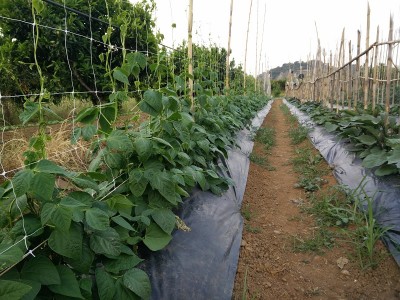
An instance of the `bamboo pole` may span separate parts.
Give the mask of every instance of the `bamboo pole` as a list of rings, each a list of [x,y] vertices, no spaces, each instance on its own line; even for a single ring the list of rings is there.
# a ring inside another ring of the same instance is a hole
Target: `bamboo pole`
[[[263,47],[264,37],[265,28],[266,14],[267,5],[265,1],[264,10],[263,23],[261,39],[261,44],[259,54],[259,61],[258,59],[259,65],[259,71],[264,70],[264,68],[260,68],[260,66],[262,59],[261,59]],[[256,77],[257,79],[257,75],[256,73]],[[264,88],[265,90],[265,87]]]
[[[189,62],[188,66],[189,82],[189,96],[191,103],[191,110],[194,111],[194,101],[193,80],[193,43],[192,38],[193,18],[193,0],[189,0],[189,6],[188,27],[188,58]]]
[[[327,100],[327,91],[326,80],[323,80],[322,83],[322,98],[323,104],[325,107]],[[324,75],[326,68],[326,51],[324,47],[323,52],[323,63],[322,74],[324,77],[325,73]]]
[[[365,56],[364,76],[364,90],[363,88],[364,93],[363,98],[364,109],[365,111],[368,107],[368,98],[369,78],[369,52],[367,52]],[[366,43],[366,49],[368,49],[369,45],[370,25],[370,7],[368,2],[367,17],[367,24]]]
[[[351,109],[352,107],[352,69],[352,64],[349,64],[348,67],[348,77],[347,75],[348,81],[347,88],[347,92],[348,108]],[[352,59],[352,54],[351,43],[351,39],[349,42],[349,61],[353,60]]]
[[[380,79],[385,81],[380,81],[381,85],[380,94],[380,104],[383,106],[385,102],[385,94],[386,76],[386,70],[384,64],[382,63],[380,67],[380,72],[381,74]],[[380,51],[383,52],[383,59],[380,61],[387,61],[387,56],[388,52],[386,48],[384,49],[387,51]]]
[[[376,92],[378,81],[378,54],[379,48],[377,45],[374,49],[374,61],[373,76],[372,95],[372,109],[374,112],[376,105],[376,96],[377,96]],[[379,26],[377,26],[376,41],[377,44],[379,41]]]
[[[235,1],[231,0],[230,9],[229,31],[228,41],[228,45],[226,61],[226,67],[225,86],[226,90],[229,91],[229,87],[230,81],[229,83],[230,71],[230,61],[231,43],[232,22],[233,8],[233,4],[234,2]]]
[[[390,93],[391,73],[393,61],[392,58],[393,44],[388,44],[387,64],[386,73],[386,80],[387,78],[386,86],[385,117],[385,127],[387,133],[389,121],[390,101]],[[388,40],[391,41],[393,40],[393,18],[394,17],[390,16],[389,35]]]
[[[255,78],[254,87],[254,91],[257,92],[257,82],[258,64],[258,42],[259,24],[259,0],[257,0],[257,10],[256,8],[257,13],[256,22],[257,22],[256,31],[256,47],[255,56],[256,60],[255,65],[255,69],[254,80]]]
[[[319,47],[318,60],[318,64],[317,75],[318,77],[322,76],[324,67],[324,64],[322,60],[322,56],[324,55],[324,49],[323,51],[321,47]],[[318,83],[318,91],[317,98],[319,102],[323,102],[323,83],[324,82],[320,81]],[[324,58],[325,60],[325,57]]]
[[[317,25],[315,21],[315,27],[317,38],[317,52],[314,63],[314,66],[312,79],[314,83],[313,84],[313,101],[317,101],[318,95],[318,89],[316,81],[316,78],[318,78],[318,61],[320,60],[321,50],[320,42]]]
[[[262,65],[263,74],[262,72],[263,76],[263,90],[265,94],[266,91],[266,74],[267,70],[266,69],[265,62],[263,62],[263,67]]]
[[[383,60],[383,52],[385,52],[381,50],[381,47],[377,48],[379,49],[378,53],[379,57],[378,62],[378,71],[377,69],[378,74],[378,78],[379,80],[382,79],[382,74],[381,65],[380,65]],[[379,81],[378,80],[377,89],[376,104],[380,103],[381,86],[382,86],[381,82]],[[380,32],[379,35],[380,37]]]
[[[341,77],[342,82],[339,82],[340,88],[339,87],[341,102],[342,109],[344,109],[344,91],[343,84],[344,86],[343,80],[344,74],[344,70],[342,70],[338,72],[340,73],[339,79],[339,81]],[[340,62],[339,66],[342,66],[340,65],[344,64],[345,58],[345,47],[344,40],[345,32],[345,28],[343,28],[342,35],[341,44],[341,48],[340,52],[341,56],[340,58]]]
[[[399,54],[399,45],[397,45],[396,58],[395,57],[394,65],[396,69],[397,78],[396,79],[396,86],[392,88],[394,89],[392,96],[392,104],[394,107],[395,103],[395,97],[397,88],[399,83],[400,73],[399,69],[397,67],[398,60]]]
[[[246,37],[245,53],[244,66],[244,80],[243,82],[244,92],[246,92],[246,75],[247,59],[248,41],[250,25],[251,16],[252,6],[253,0],[251,0],[250,5],[248,20],[247,32]]]
[[[309,74],[311,73],[310,68],[311,70],[310,62],[311,58],[311,54],[308,54],[307,59],[307,68],[306,66],[307,72],[307,76],[309,77],[313,74]],[[307,83],[307,87],[305,93],[306,93],[306,97],[304,97],[308,100],[310,100],[312,98],[311,94],[311,90],[310,83]]]
[[[332,112],[333,108],[333,101],[334,97],[333,93],[334,87],[334,78],[336,73],[333,74],[333,78],[331,77],[327,77],[330,78],[330,109]],[[332,62],[333,58],[332,55],[332,51],[330,51],[330,57],[329,68],[328,73],[330,73],[330,69],[332,68]]]
[[[337,82],[335,84],[336,90],[335,88],[336,106],[336,113],[340,112],[339,111],[339,107],[340,89],[340,83],[341,75],[340,70],[338,73],[337,71],[335,78]],[[339,48],[339,53],[336,51],[338,50],[336,47],[335,64],[336,68],[339,69],[341,64],[341,52],[342,48],[343,32],[342,33],[342,37],[341,42]]]
[[[361,37],[361,33],[359,29],[357,32],[357,52],[356,67],[355,84],[354,107],[356,110],[359,98],[359,83],[360,65],[360,51]]]

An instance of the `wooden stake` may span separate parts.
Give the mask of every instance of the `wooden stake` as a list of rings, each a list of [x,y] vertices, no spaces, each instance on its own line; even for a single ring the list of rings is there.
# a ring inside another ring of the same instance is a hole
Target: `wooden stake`
[[[390,93],[391,73],[393,61],[392,58],[393,44],[389,42],[388,47],[387,63],[386,72],[386,89],[385,110],[385,128],[387,133],[389,121],[390,101]],[[388,41],[392,41],[393,39],[393,18],[394,17],[390,16],[389,34]]]
[[[376,92],[378,80],[378,54],[379,48],[377,45],[374,49],[374,59],[373,57],[374,62],[373,75],[372,95],[372,109],[374,112],[376,105]],[[379,41],[379,25],[377,28],[376,41],[377,44]]]
[[[256,60],[255,65],[255,70],[254,81],[255,79],[254,86],[254,91],[257,92],[257,82],[258,64],[258,42],[259,24],[259,0],[257,0],[257,16],[256,21],[257,19],[256,34],[256,51],[255,56]]]
[[[357,37],[357,54],[356,67],[355,82],[355,86],[354,91],[355,89],[354,102],[354,107],[356,110],[358,102],[359,98],[359,83],[360,65],[360,60],[359,56],[360,52],[361,36],[361,33],[359,29],[357,32],[358,39]]]
[[[231,43],[231,35],[232,23],[233,5],[234,1],[232,0],[231,0],[230,9],[230,15],[229,28],[228,45],[226,63],[226,68],[225,85],[226,91],[229,91],[230,68],[230,61]]]
[[[330,109],[332,112],[333,108],[333,104],[334,94],[333,95],[334,87],[334,77],[332,78],[330,78],[330,94],[329,92],[330,100]],[[333,60],[332,54],[332,50],[330,53],[330,60],[329,64],[328,73],[330,73],[332,68],[332,58]]]
[[[251,0],[250,5],[248,20],[247,32],[246,37],[245,55],[244,64],[244,81],[243,86],[245,94],[246,92],[246,75],[247,59],[248,41],[250,25],[251,16],[252,6],[253,0]]]
[[[318,89],[316,81],[317,76],[318,78],[319,62],[321,58],[321,49],[320,42],[317,25],[316,22],[314,22],[316,31],[317,39],[318,44],[316,58],[315,56],[314,66],[312,79],[313,83],[313,101],[317,101],[318,95]]]
[[[335,92],[336,98],[336,113],[340,112],[339,111],[339,107],[340,89],[340,82],[341,78],[340,75],[341,75],[340,71],[338,72],[336,72],[336,76],[333,78],[337,78],[337,83],[335,83],[336,88]],[[339,69],[341,65],[341,59],[342,45],[343,37],[344,33],[342,31],[342,37],[341,42],[339,48],[339,53],[336,54],[335,63],[336,69]],[[338,50],[337,48],[336,51]]]
[[[188,27],[188,58],[189,62],[188,66],[189,82],[189,96],[191,103],[191,110],[194,111],[194,100],[193,79],[193,45],[192,38],[193,18],[193,0],[189,0],[189,6]]]
[[[364,90],[363,88],[364,95],[363,99],[364,109],[365,111],[368,107],[368,100],[369,80],[369,51],[365,56],[364,77]],[[368,2],[367,17],[367,24],[366,43],[366,49],[368,49],[369,45],[370,24],[370,7]]]
[[[261,39],[261,44],[259,54],[259,61],[258,59],[259,64],[259,68],[260,72],[261,70],[265,71],[264,70],[263,68],[260,68],[262,52],[263,48],[264,35],[265,29],[266,13],[267,6],[265,2],[264,10],[263,25]],[[257,79],[257,75],[256,73],[256,77]],[[265,86],[264,89],[265,91]]]
[[[341,41],[341,45],[340,54],[341,54],[339,68],[345,61],[345,47],[344,40],[345,32],[345,28],[343,28]],[[339,82],[339,90],[340,94],[341,102],[342,109],[344,109],[344,90],[343,86],[344,84],[345,83],[341,82]],[[343,81],[344,77],[344,71],[342,70],[340,71],[339,72],[339,81],[340,79]]]
[[[397,67],[398,63],[399,51],[399,45],[397,45],[396,57],[394,62],[394,66],[396,66],[396,71],[397,75],[396,80],[396,85],[395,87],[393,86],[394,91],[392,95],[392,104],[394,107],[395,103],[395,98],[396,92],[398,88],[400,76],[399,68]],[[400,131],[400,128],[399,129]]]
[[[351,109],[352,107],[352,64],[349,64],[348,67],[348,75],[347,77],[348,81],[347,88],[347,92],[348,108]],[[351,41],[349,41],[349,61],[351,61],[352,60],[352,56]]]

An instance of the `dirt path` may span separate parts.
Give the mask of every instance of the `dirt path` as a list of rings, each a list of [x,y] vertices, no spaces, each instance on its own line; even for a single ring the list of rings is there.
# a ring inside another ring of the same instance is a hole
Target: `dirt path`
[[[361,271],[358,262],[351,253],[350,245],[343,245],[337,241],[333,249],[324,250],[325,254],[317,253],[298,253],[293,250],[293,242],[294,236],[312,236],[316,230],[315,220],[308,214],[301,211],[299,204],[307,199],[304,191],[295,187],[299,175],[293,171],[291,161],[295,149],[288,136],[289,124],[280,108],[282,101],[276,100],[262,125],[270,128],[274,128],[276,132],[276,143],[268,157],[269,164],[277,169],[270,171],[264,167],[251,163],[242,211],[246,218],[237,275],[233,299],[395,299],[399,299],[400,287],[400,274],[398,266],[389,255],[375,270]],[[349,258],[349,262],[343,270],[338,267],[337,261],[341,257]],[[263,145],[256,143],[253,152],[259,155],[263,154]],[[334,178],[330,175],[324,178],[330,183],[325,188],[336,183]],[[247,298],[243,298],[243,293],[246,289]],[[246,279],[247,289],[244,285]]]

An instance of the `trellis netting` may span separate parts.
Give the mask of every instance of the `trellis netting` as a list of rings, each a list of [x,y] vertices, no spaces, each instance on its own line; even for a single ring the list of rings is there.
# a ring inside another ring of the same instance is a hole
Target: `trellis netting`
[[[252,151],[253,145],[252,137],[255,130],[259,128],[272,105],[272,100],[263,108],[252,121],[252,130],[246,129],[242,130],[238,133],[236,141],[238,146],[229,150],[227,159],[221,158],[220,164],[224,166],[227,171],[221,175],[231,177],[235,183],[220,197],[208,192],[204,192],[198,189],[193,191],[190,197],[184,201],[177,215],[191,228],[190,232],[176,231],[170,244],[161,251],[152,253],[141,267],[149,274],[152,287],[152,299],[222,299],[231,299],[239,255],[243,225],[243,220],[240,210],[245,190],[250,161],[249,156]]]
[[[400,266],[400,253],[399,249],[400,241],[400,176],[392,176],[378,177],[373,174],[373,170],[367,169],[362,166],[362,160],[353,153],[348,150],[348,144],[333,133],[329,133],[321,126],[316,125],[309,116],[285,100],[284,102],[289,108],[292,114],[296,116],[301,124],[310,129],[309,134],[312,143],[325,159],[333,168],[333,173],[339,183],[353,190],[360,189],[374,201],[372,203],[374,216],[379,226],[388,230],[383,237],[383,242],[385,243],[398,264]],[[363,208],[367,209],[366,202]]]

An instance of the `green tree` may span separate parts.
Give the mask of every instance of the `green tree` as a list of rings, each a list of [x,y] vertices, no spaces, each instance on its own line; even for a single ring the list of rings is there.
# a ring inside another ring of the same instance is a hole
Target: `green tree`
[[[69,10],[65,11],[62,2],[58,0],[60,6],[52,5],[42,0],[38,0],[44,8],[36,16],[36,23],[40,24],[38,40],[37,57],[44,79],[44,85],[47,90],[53,92],[72,92],[73,89],[80,92],[111,90],[111,83],[106,73],[106,68],[103,54],[107,52],[109,43],[113,46],[109,56],[109,65],[111,69],[122,64],[123,51],[121,42],[122,28],[126,28],[125,49],[134,50],[148,54],[150,62],[157,51],[158,43],[157,37],[154,33],[155,24],[152,15],[155,5],[154,0],[143,0],[133,6],[128,0],[107,0],[108,10],[104,0],[65,0],[66,6],[87,15],[91,14],[92,20],[85,16]],[[3,95],[30,94],[40,92],[40,79],[34,66],[32,25],[33,21],[31,6],[31,1],[21,0],[3,0],[0,4],[0,15],[5,17],[25,21],[18,22],[0,18],[0,27],[2,31],[0,38],[0,80],[2,84],[1,91]],[[104,94],[89,94],[93,102],[97,103],[105,100]],[[141,81],[146,82],[146,72],[142,71],[140,75]],[[104,37],[106,33],[111,34],[109,41]],[[65,35],[65,22],[67,26],[67,35]],[[110,20],[111,24],[107,25]]]
[[[283,79],[279,80],[272,80],[271,83],[271,87],[272,95],[273,97],[277,97],[282,96],[285,90],[286,79]]]

